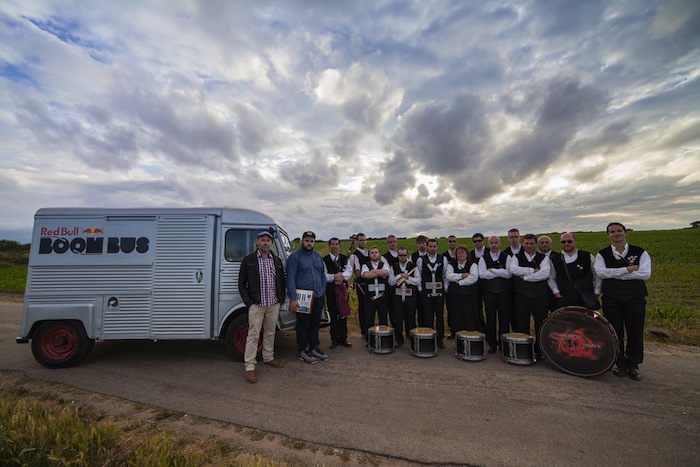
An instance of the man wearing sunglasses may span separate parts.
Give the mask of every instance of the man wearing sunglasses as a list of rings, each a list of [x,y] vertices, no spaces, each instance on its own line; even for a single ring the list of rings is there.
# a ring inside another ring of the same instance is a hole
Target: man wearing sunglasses
[[[455,339],[455,324],[454,307],[452,303],[455,299],[454,294],[450,294],[449,289],[445,295],[445,305],[447,312],[447,321],[450,332],[447,338],[450,339]],[[448,245],[448,249],[443,253],[443,257],[446,259],[448,264],[455,264],[457,260],[456,255],[457,239],[455,235],[449,235],[447,239]]]
[[[481,258],[489,250],[484,245],[484,235],[480,233],[475,233],[471,238],[475,248],[470,251],[470,259],[478,265]],[[486,323],[483,311],[483,281],[479,280],[477,283],[477,296],[479,314],[479,318],[482,327],[482,331],[486,329]]]
[[[561,254],[552,253],[550,257],[552,264],[548,281],[549,288],[557,300],[557,307],[574,306],[585,306],[580,297],[580,292],[595,292],[596,295],[600,294],[601,280],[597,277],[594,267],[595,259],[591,253],[577,249],[577,240],[574,234],[566,232],[560,236]]]

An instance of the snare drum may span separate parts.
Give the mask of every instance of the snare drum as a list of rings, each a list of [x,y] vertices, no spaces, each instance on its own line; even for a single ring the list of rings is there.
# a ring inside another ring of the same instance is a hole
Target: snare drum
[[[433,357],[437,355],[437,333],[433,328],[419,327],[420,328],[415,328],[410,331],[411,345],[410,354],[417,357]]]
[[[459,359],[469,361],[480,361],[485,359],[484,346],[485,336],[483,333],[474,331],[460,331],[456,333],[456,351],[455,356]]]
[[[602,374],[610,370],[616,363],[619,349],[618,344],[618,337],[613,327],[603,316],[596,312],[583,307],[575,306],[567,306],[559,309],[552,313],[544,322],[540,330],[538,338],[543,352],[553,365],[561,371],[577,376],[594,376]]]
[[[504,362],[520,365],[529,365],[535,363],[534,352],[534,337],[523,333],[504,333],[501,338],[501,345]]]
[[[394,352],[394,328],[384,325],[378,325],[368,329],[368,349],[371,353],[384,354]]]

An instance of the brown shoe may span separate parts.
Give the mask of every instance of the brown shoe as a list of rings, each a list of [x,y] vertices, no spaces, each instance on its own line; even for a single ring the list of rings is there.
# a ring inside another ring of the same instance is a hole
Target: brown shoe
[[[284,367],[284,363],[281,361],[276,359],[272,359],[272,360],[265,362],[262,363],[265,365],[270,366],[274,368],[280,368]]]
[[[255,371],[246,371],[246,373],[245,378],[247,382],[252,384],[257,382],[257,379]]]

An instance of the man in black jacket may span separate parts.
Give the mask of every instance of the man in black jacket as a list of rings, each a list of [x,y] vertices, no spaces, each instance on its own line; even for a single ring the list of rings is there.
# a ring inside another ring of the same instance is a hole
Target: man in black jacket
[[[244,356],[246,376],[246,380],[250,383],[255,383],[257,379],[255,371],[256,360],[260,330],[263,329],[263,363],[274,368],[280,368],[284,365],[280,360],[274,359],[274,340],[280,305],[286,298],[286,280],[281,260],[270,251],[273,240],[271,233],[267,231],[263,231],[258,234],[256,241],[257,250],[243,258],[239,274],[238,286],[241,297],[248,308],[248,316],[249,328]]]

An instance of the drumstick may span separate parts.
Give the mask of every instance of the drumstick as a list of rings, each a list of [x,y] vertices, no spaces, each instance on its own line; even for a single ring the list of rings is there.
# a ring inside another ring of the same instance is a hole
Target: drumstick
[[[399,286],[406,280],[406,279],[402,277],[398,280],[396,285]],[[417,268],[417,266],[410,271],[408,273],[409,277]]]

